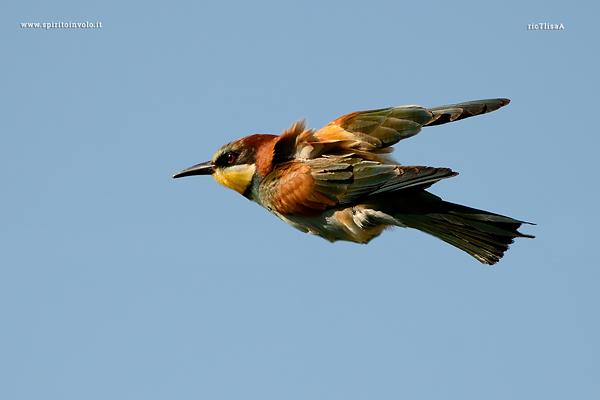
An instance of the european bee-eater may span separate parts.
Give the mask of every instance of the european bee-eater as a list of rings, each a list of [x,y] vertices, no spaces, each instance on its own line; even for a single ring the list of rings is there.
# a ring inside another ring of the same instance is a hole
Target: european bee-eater
[[[391,158],[391,146],[420,132],[422,127],[438,125],[494,111],[509,103],[509,99],[488,99],[426,109],[415,105],[350,113],[331,122],[319,130],[306,129],[304,121],[298,121],[280,135],[258,134],[245,137],[221,147],[214,155],[213,160],[193,166],[175,174],[173,178],[195,175],[212,175],[216,181],[264,207],[290,225],[304,232],[318,235],[332,242],[339,240],[367,243],[387,228],[395,226],[414,228],[434,236],[466,252],[485,264],[496,264],[516,237],[534,237],[516,231],[524,222],[508,217],[447,202],[425,190],[435,182],[458,175],[450,169],[421,166],[403,166]]]

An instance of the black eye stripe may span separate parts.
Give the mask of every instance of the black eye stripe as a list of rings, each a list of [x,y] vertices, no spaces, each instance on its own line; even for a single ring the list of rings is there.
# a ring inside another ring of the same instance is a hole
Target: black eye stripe
[[[253,164],[256,159],[256,151],[254,148],[242,149],[237,148],[231,149],[232,148],[222,149],[215,161],[215,165],[221,167],[227,167],[236,165],[249,164]]]
[[[221,166],[225,166],[234,165],[238,161],[239,155],[237,152],[231,151],[227,151],[219,156],[215,163],[217,165]]]

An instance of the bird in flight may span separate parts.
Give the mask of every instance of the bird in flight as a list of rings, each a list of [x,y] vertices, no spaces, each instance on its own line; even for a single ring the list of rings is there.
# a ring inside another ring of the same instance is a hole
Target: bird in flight
[[[425,166],[403,166],[390,157],[393,145],[420,132],[422,127],[439,125],[494,111],[510,103],[509,99],[487,99],[431,108],[412,105],[350,113],[335,120],[318,130],[306,129],[304,121],[298,121],[280,135],[258,134],[245,137],[225,145],[215,153],[213,159],[178,172],[173,178],[197,175],[212,175],[217,182],[239,193],[262,206],[281,219],[300,231],[320,236],[332,242],[342,240],[366,244],[386,229],[394,226],[413,228],[434,236],[464,251],[483,263],[491,265],[499,261],[515,237],[531,237],[516,230],[525,222],[497,214],[447,202],[425,190],[436,182],[458,175],[450,169]]]

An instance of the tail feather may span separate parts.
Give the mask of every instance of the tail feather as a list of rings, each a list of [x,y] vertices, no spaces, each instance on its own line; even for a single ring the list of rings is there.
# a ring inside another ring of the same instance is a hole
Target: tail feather
[[[403,216],[402,221],[406,226],[417,229],[434,236],[466,252],[485,264],[493,265],[499,261],[512,243],[514,238],[519,237],[533,237],[529,235],[524,235],[515,230],[502,233],[497,233],[497,227],[492,223],[488,222],[481,224],[476,221],[469,221],[465,219],[463,223],[459,224],[436,216]]]
[[[500,260],[513,242],[514,238],[521,237],[533,238],[534,236],[523,234],[517,230],[524,222],[508,217],[447,202],[425,191],[420,191],[414,195],[412,199],[406,197],[402,200],[402,204],[396,204],[394,217],[404,225],[432,235],[466,252],[483,263],[493,265]]]

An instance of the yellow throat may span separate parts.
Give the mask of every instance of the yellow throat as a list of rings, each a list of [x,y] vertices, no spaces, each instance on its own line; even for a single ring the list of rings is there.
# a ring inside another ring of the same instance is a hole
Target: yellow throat
[[[242,165],[238,165],[222,168],[217,168],[213,174],[214,179],[220,184],[231,189],[232,189],[241,194],[245,192],[252,182],[253,177],[256,169],[255,165],[244,164]]]

